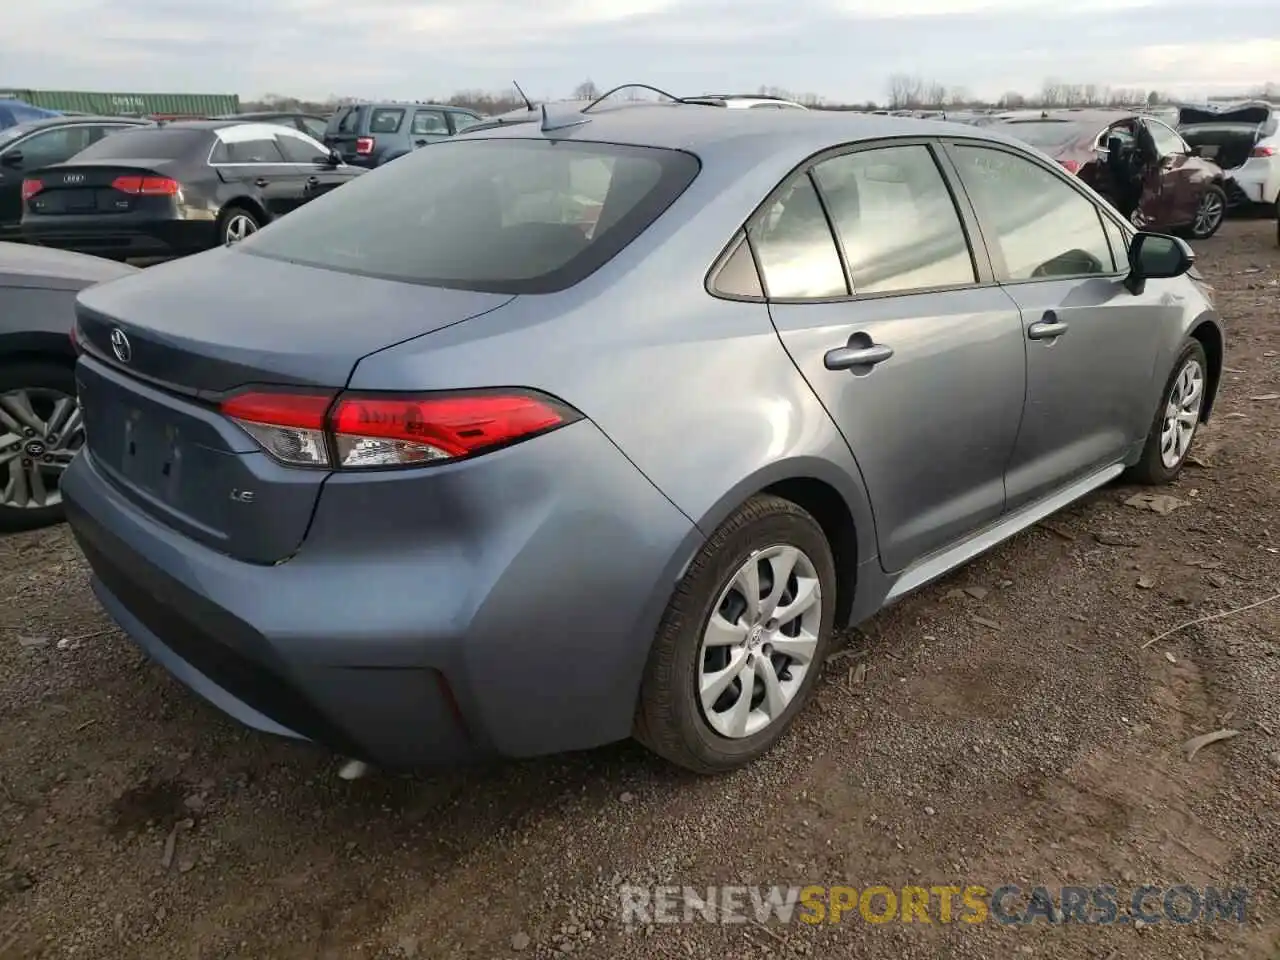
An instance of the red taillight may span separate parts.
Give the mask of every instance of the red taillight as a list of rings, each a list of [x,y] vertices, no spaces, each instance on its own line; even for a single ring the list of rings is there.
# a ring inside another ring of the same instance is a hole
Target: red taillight
[[[181,185],[176,181],[167,177],[131,175],[124,175],[115,178],[110,185],[115,189],[126,194],[137,195],[147,195],[168,196],[175,195],[181,191]]]
[[[1059,163],[1070,173],[1074,175],[1080,173],[1081,165],[1078,161],[1072,160],[1060,160]]]
[[[356,154],[364,156],[370,155],[374,149],[376,141],[374,137],[359,137],[356,142]]]
[[[1251,157],[1256,158],[1267,158],[1275,156],[1280,153],[1280,149],[1274,146],[1264,145],[1254,146],[1251,152]]]
[[[487,391],[405,397],[365,394],[344,394],[335,400],[331,395],[252,392],[235,396],[222,403],[221,412],[241,425],[274,458],[289,465],[348,468],[411,466],[463,458],[541,433],[576,420],[580,415],[558,401],[532,391],[515,390]]]
[[[21,189],[22,199],[25,203],[44,189],[42,181],[35,179],[23,179]]]

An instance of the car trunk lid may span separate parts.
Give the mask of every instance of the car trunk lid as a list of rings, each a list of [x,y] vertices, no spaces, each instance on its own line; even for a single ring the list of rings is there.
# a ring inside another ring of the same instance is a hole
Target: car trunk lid
[[[36,170],[23,181],[28,213],[41,216],[131,213],[150,205],[169,205],[180,187],[164,172],[173,165],[173,161],[161,159],[141,159],[94,164],[65,163]]]
[[[508,295],[466,292],[360,277],[222,249],[159,267],[82,292],[77,301],[77,337],[84,354],[77,370],[89,454],[101,471],[149,516],[212,548],[252,563],[273,563],[288,558],[302,541],[327,470],[287,466],[270,458],[245,430],[219,412],[218,403],[248,385],[335,396],[346,384],[356,363],[367,354],[494,309],[514,298]]]

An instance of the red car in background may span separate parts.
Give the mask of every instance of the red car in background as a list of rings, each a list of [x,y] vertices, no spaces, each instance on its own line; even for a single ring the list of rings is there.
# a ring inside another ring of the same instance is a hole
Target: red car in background
[[[1084,180],[1139,228],[1169,232],[1182,232],[1194,239],[1208,239],[1221,227],[1228,205],[1224,172],[1219,165],[1200,156],[1173,128],[1153,117],[1117,110],[1062,110],[1045,112],[1037,116],[1007,120],[994,126],[1009,135],[1038,149]]]

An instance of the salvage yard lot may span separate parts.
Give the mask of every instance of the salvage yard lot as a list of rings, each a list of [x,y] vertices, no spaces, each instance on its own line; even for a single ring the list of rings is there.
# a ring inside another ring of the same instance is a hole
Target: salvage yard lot
[[[324,752],[239,729],[144,659],[95,605],[84,562],[65,527],[0,540],[0,957],[263,958],[594,956],[614,958],[811,956],[1135,958],[1280,957],[1280,817],[1280,602],[1239,610],[1280,591],[1280,260],[1272,221],[1232,222],[1199,249],[1228,331],[1228,371],[1212,425],[1201,433],[1169,514],[1126,504],[1140,490],[1112,485],[849,633],[811,708],[774,753],[750,769],[712,781],[680,775],[630,744],[584,754],[442,774],[341,781]],[[618,921],[617,883],[675,884],[1030,885],[1204,885],[1251,888],[1247,923],[1107,927],[891,924],[680,926],[625,930]],[[1183,742],[1224,726],[1240,733],[1186,758]],[[1143,648],[1145,642],[1182,622],[1226,613]],[[555,664],[528,682],[554,684]]]

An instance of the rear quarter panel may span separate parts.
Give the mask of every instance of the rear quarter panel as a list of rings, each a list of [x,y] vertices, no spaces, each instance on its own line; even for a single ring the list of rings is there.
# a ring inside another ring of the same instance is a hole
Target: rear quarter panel
[[[800,477],[821,480],[838,491],[847,503],[858,533],[858,562],[876,557],[873,524],[857,466],[845,442],[782,347],[765,305],[712,298],[704,286],[706,272],[748,215],[786,173],[790,165],[761,164],[739,149],[708,163],[690,187],[650,228],[604,267],[574,287],[557,294],[523,296],[490,315],[394,346],[359,361],[350,382],[351,389],[440,389],[519,384],[548,391],[582,410],[669,499],[705,533],[713,531],[746,497],[775,482]]]

